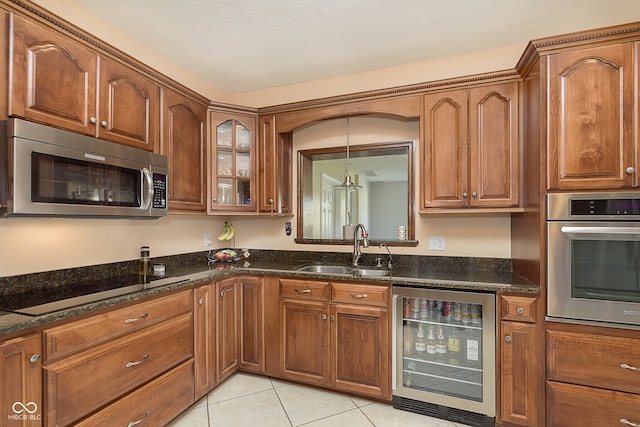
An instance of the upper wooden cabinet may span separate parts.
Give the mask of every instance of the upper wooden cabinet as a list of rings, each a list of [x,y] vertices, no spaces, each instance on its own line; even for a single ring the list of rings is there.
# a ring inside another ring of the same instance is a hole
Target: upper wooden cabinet
[[[168,157],[168,167],[170,179],[168,192],[169,202],[169,208],[172,213],[177,211],[196,212],[206,212],[207,176],[206,161],[207,157],[206,130],[206,107],[170,89],[162,89],[162,132],[160,152]]]
[[[293,139],[291,133],[277,134],[276,127],[276,115],[267,115],[259,117],[259,137],[258,141],[259,147],[259,195],[258,208],[260,212],[286,214],[293,213],[292,188],[293,177],[292,172],[292,143]]]
[[[607,46],[588,48],[549,55],[548,60],[548,151],[548,190],[629,188],[638,186],[638,161],[636,153],[637,143],[634,139],[634,105],[637,101],[638,81],[634,81],[634,43],[629,42]]]
[[[36,121],[69,130],[152,151],[156,148],[159,137],[159,87],[153,82],[134,70],[114,61],[99,56],[89,48],[46,26],[30,22],[19,16],[11,15],[13,31],[10,39],[13,65],[10,78],[8,114]]]
[[[506,208],[517,206],[519,201],[520,170],[519,163],[519,86],[517,81],[424,95],[423,161],[421,209],[438,208]]]
[[[97,119],[99,124],[97,136],[104,139],[149,150],[154,151],[159,140],[159,87],[153,82],[133,70],[118,63],[100,58],[100,70],[99,95],[100,115]]]
[[[256,212],[256,145],[255,141],[256,117],[247,115],[214,111],[210,113],[210,126],[209,168],[210,172],[209,189],[209,212]]]

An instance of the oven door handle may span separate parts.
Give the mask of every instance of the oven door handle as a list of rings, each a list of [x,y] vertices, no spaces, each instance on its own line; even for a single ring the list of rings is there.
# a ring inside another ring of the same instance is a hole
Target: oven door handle
[[[578,236],[578,235],[599,236],[602,238],[607,239],[618,240],[624,237],[630,238],[634,240],[640,240],[640,227],[627,227],[623,226],[619,227],[601,226],[562,226],[560,231],[564,234]]]

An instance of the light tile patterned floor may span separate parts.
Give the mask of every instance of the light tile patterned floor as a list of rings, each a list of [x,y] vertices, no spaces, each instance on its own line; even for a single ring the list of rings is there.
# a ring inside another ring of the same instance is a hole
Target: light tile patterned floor
[[[236,373],[171,423],[169,427],[331,427],[339,426],[348,427],[409,427],[413,426],[426,427],[464,427],[464,425],[394,409],[392,406],[321,389],[271,379],[264,377],[242,373]]]

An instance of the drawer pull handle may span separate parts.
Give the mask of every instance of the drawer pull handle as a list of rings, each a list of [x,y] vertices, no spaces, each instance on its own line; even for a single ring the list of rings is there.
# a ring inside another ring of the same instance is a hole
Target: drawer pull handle
[[[149,354],[145,354],[143,358],[137,361],[133,362],[128,362],[125,366],[126,368],[130,368],[138,365],[142,363],[148,359],[149,358]]]
[[[626,425],[635,427],[639,427],[640,425],[639,423],[635,423],[628,420],[624,418],[623,418],[619,420],[619,422]]]
[[[144,416],[138,420],[137,421],[133,421],[128,424],[128,427],[133,427],[138,424],[139,424],[149,417],[151,413],[151,410],[147,410]]]
[[[297,288],[294,290],[298,293],[306,294],[309,293],[313,292],[309,289],[300,289]]]
[[[126,324],[130,324],[138,321],[143,320],[149,316],[149,314],[147,313],[143,313],[142,315],[136,318],[130,318],[125,320],[124,323]]]
[[[635,371],[640,371],[640,368],[639,368],[632,366],[629,365],[625,363],[620,364],[620,366],[621,368],[630,370]]]
[[[357,299],[363,299],[368,298],[368,295],[366,294],[355,294],[351,293],[349,294],[352,298]]]

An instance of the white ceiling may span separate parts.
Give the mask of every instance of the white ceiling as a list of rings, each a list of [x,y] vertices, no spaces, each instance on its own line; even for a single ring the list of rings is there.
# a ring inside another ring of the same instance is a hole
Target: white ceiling
[[[120,30],[134,37],[211,85],[229,93],[237,93],[374,70],[500,47],[522,44],[523,48],[528,40],[617,24],[640,21],[640,0],[108,0],[74,0],[79,4]]]

